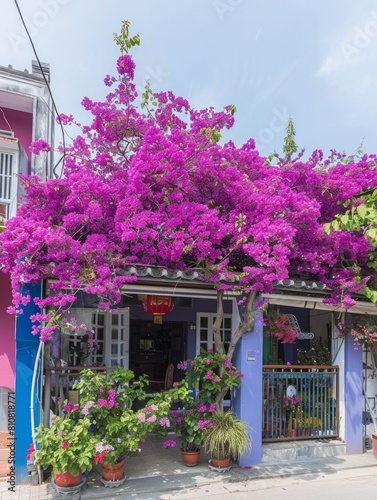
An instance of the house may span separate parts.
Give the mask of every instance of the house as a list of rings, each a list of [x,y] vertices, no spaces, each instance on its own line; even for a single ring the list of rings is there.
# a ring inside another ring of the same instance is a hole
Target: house
[[[179,381],[182,375],[176,367],[180,360],[193,358],[202,348],[209,349],[213,347],[212,325],[216,315],[216,292],[210,285],[201,281],[196,272],[176,272],[150,267],[141,267],[130,271],[137,274],[139,281],[128,285],[118,310],[105,312],[98,310],[95,297],[78,294],[76,307],[70,313],[77,318],[77,324],[84,323],[92,330],[92,341],[99,345],[93,352],[86,350],[82,335],[65,333],[60,338],[58,333],[54,340],[49,361],[44,367],[45,385],[36,383],[33,387],[38,400],[43,401],[44,424],[48,425],[54,398],[69,396],[68,391],[62,393],[56,392],[58,376],[65,377],[64,388],[69,389],[71,376],[73,381],[82,366],[98,366],[98,369],[119,365],[132,369],[138,374],[146,374],[153,380],[162,380],[167,367],[171,362],[175,367],[174,380]],[[360,453],[364,452],[363,389],[362,351],[355,350],[352,338],[337,339],[334,317],[337,308],[322,303],[327,290],[318,288],[318,284],[286,280],[276,284],[274,293],[266,297],[270,302],[292,312],[299,318],[302,329],[309,328],[319,338],[331,342],[334,359],[333,364],[339,366],[339,375],[337,391],[337,409],[338,435],[344,441],[346,453]],[[233,394],[233,406],[240,418],[247,421],[253,430],[252,436],[253,444],[251,453],[241,458],[241,465],[261,463],[263,451],[262,418],[263,398],[263,346],[264,340],[262,323],[256,317],[254,331],[243,335],[236,353],[235,364],[244,375],[242,387]],[[242,312],[237,303],[237,296],[229,292],[225,294],[224,307],[225,316],[222,328],[223,339],[227,342],[239,323]],[[376,306],[360,300],[351,312],[377,314]],[[148,297],[153,297],[152,304],[169,306],[158,310],[148,307]],[[25,312],[23,326],[25,333],[30,336],[30,326]],[[36,365],[40,367],[43,356],[43,347]],[[49,286],[45,284],[43,292],[49,294]],[[157,320],[153,319],[156,314],[161,317]]]
[[[71,315],[77,318],[78,324],[85,323],[93,337],[90,341],[99,346],[92,352],[88,352],[82,335],[60,336],[56,331],[51,351],[31,335],[30,315],[33,311],[31,303],[25,307],[24,314],[17,317],[15,365],[11,365],[14,356],[11,350],[14,334],[12,328],[2,337],[8,339],[7,357],[9,381],[3,381],[3,413],[9,421],[9,411],[6,405],[8,393],[14,391],[14,371],[16,371],[16,466],[20,479],[27,474],[25,456],[35,426],[41,421],[49,424],[53,397],[59,397],[57,379],[58,372],[66,372],[73,364],[76,371],[82,365],[94,365],[101,369],[119,364],[132,369],[137,373],[147,373],[153,382],[162,380],[169,364],[177,365],[180,360],[192,358],[203,347],[208,349],[213,346],[212,324],[216,314],[216,294],[213,286],[202,281],[195,271],[184,272],[140,266],[129,271],[137,275],[137,283],[125,285],[123,298],[116,311],[98,311],[96,297],[80,294]],[[257,463],[262,459],[263,377],[263,324],[256,318],[254,331],[243,335],[235,356],[235,364],[245,374],[241,389],[233,394],[234,408],[242,419],[248,421],[253,431],[253,446],[250,454],[242,458],[242,464]],[[347,340],[332,351],[337,354],[336,363],[340,365],[337,402],[339,409],[336,417],[340,422],[339,434],[347,443],[347,452],[358,453],[362,451],[362,353],[354,351],[352,342]],[[272,304],[293,309],[302,329],[309,328],[319,337],[332,340],[334,330],[330,308],[325,307],[322,301],[328,291],[316,284],[301,282],[276,283],[274,294],[267,296]],[[225,295],[225,316],[222,328],[223,339],[228,343],[243,314],[237,302],[237,296],[228,291]],[[28,171],[47,179],[52,173],[51,157],[41,156],[38,160],[33,159]],[[44,127],[35,127],[32,119],[28,139],[47,139],[52,128],[46,106]],[[48,282],[28,288],[33,297],[50,293]],[[36,74],[29,77],[39,84],[38,91],[45,92],[46,102],[49,94],[35,68]],[[26,82],[6,89],[5,94],[25,93]],[[16,148],[14,138],[22,142],[17,133],[7,139],[8,154],[11,147]],[[32,111],[38,113],[42,107],[35,90]],[[362,304],[361,311],[375,313],[374,305]],[[177,381],[181,375],[176,369],[174,376]],[[293,349],[289,354],[294,363],[295,354]],[[11,126],[6,128],[8,118],[3,127],[11,132]],[[327,316],[317,313],[324,310]],[[69,389],[67,382],[62,388]],[[65,390],[63,396],[69,396]]]
[[[33,60],[31,72],[15,70],[11,67],[0,67],[0,231],[4,226],[5,221],[16,214],[20,187],[17,176],[22,173],[36,175],[45,180],[52,176],[53,161],[52,152],[42,157],[31,155],[28,147],[33,140],[43,139],[51,143],[54,132],[54,124],[50,93],[42,73],[42,69],[48,82],[50,73],[48,64],[42,64],[42,68]],[[7,313],[7,309],[11,304],[11,289],[9,276],[0,273],[0,316],[1,332],[0,357],[0,475],[8,472],[9,442],[8,428],[13,422],[13,414],[10,408],[14,391],[21,395],[24,390],[30,400],[30,393],[24,385],[31,375],[31,371],[34,365],[33,357],[39,342],[29,335],[22,338],[16,334],[15,318]],[[25,411],[18,408],[16,402],[17,424],[21,430],[26,423],[24,419]],[[17,450],[17,457],[24,459],[23,444]]]

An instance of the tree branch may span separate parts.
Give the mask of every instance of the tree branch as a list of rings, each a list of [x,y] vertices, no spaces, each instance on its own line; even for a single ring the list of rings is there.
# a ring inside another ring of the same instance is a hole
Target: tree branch
[[[224,343],[221,337],[221,327],[223,320],[224,316],[223,303],[223,298],[224,292],[218,289],[217,294],[217,306],[216,319],[213,325],[213,329],[215,348],[215,352],[221,354],[225,354]]]
[[[227,357],[231,362],[236,346],[241,338],[245,333],[253,331],[254,327],[254,316],[252,308],[257,293],[254,289],[253,291],[249,292],[246,300],[244,318],[241,322],[236,331],[232,336],[230,344],[227,353]]]

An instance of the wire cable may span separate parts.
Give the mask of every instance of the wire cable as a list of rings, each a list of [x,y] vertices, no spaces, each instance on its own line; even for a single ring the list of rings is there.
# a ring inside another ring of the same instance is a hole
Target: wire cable
[[[14,2],[18,11],[20,18],[25,30],[32,47],[35,56],[45,83],[49,92],[54,110],[56,114],[56,118],[60,126],[61,131],[62,135],[63,149],[63,156],[54,167],[53,172],[56,177],[58,177],[56,174],[56,168],[62,159],[63,164],[62,165],[61,176],[64,170],[64,160],[66,148],[65,137],[65,133],[62,122],[61,122],[55,101],[48,81],[39,58],[34,44],[25,22],[20,8],[17,0],[14,0]]]
[[[7,119],[3,109],[0,106],[0,110],[3,116],[4,120],[8,126],[10,131],[13,132],[13,130]]]

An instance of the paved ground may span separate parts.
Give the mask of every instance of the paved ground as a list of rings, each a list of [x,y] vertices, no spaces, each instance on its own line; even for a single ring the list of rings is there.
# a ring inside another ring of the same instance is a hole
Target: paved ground
[[[295,480],[301,478],[314,480],[318,478],[333,477],[340,472],[348,476],[361,472],[377,476],[377,460],[370,451],[359,455],[343,455],[332,457],[303,459],[294,462],[282,461],[278,463],[256,465],[249,468],[232,467],[228,472],[221,474],[211,471],[208,466],[208,456],[202,455],[200,463],[195,467],[185,467],[181,462],[179,449],[165,449],[146,442],[144,451],[137,457],[130,458],[126,465],[127,480],[118,488],[106,488],[94,472],[90,473],[85,484],[79,493],[69,496],[58,494],[52,484],[43,484],[39,486],[25,485],[17,485],[15,493],[7,491],[7,483],[0,483],[0,500],[53,500],[66,498],[71,500],[130,498],[137,500],[165,500],[179,498],[242,498],[234,496],[237,492],[255,491],[266,488],[266,482],[280,480]]]

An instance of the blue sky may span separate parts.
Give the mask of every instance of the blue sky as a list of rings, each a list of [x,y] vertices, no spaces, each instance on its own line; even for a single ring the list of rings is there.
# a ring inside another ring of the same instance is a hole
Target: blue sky
[[[59,112],[74,115],[84,124],[90,120],[79,104],[84,96],[100,100],[107,91],[102,83],[104,75],[114,73],[118,49],[113,40],[113,32],[119,32],[121,19],[130,19],[132,32],[141,34],[141,44],[133,53],[137,66],[136,83],[141,90],[144,81],[148,78],[154,90],[169,90],[188,99],[193,106],[201,108],[211,106],[220,109],[229,104],[237,106],[236,125],[228,135],[239,146],[250,137],[254,138],[261,153],[281,152],[287,118],[292,115],[295,124],[297,144],[308,152],[321,148],[326,154],[333,148],[351,154],[364,140],[364,152],[377,153],[377,3],[372,0],[318,0],[314,2],[289,0],[161,0],[18,0],[41,60],[50,64],[53,93]],[[30,70],[33,53],[22,26],[13,0],[1,0],[0,31],[0,65]]]

